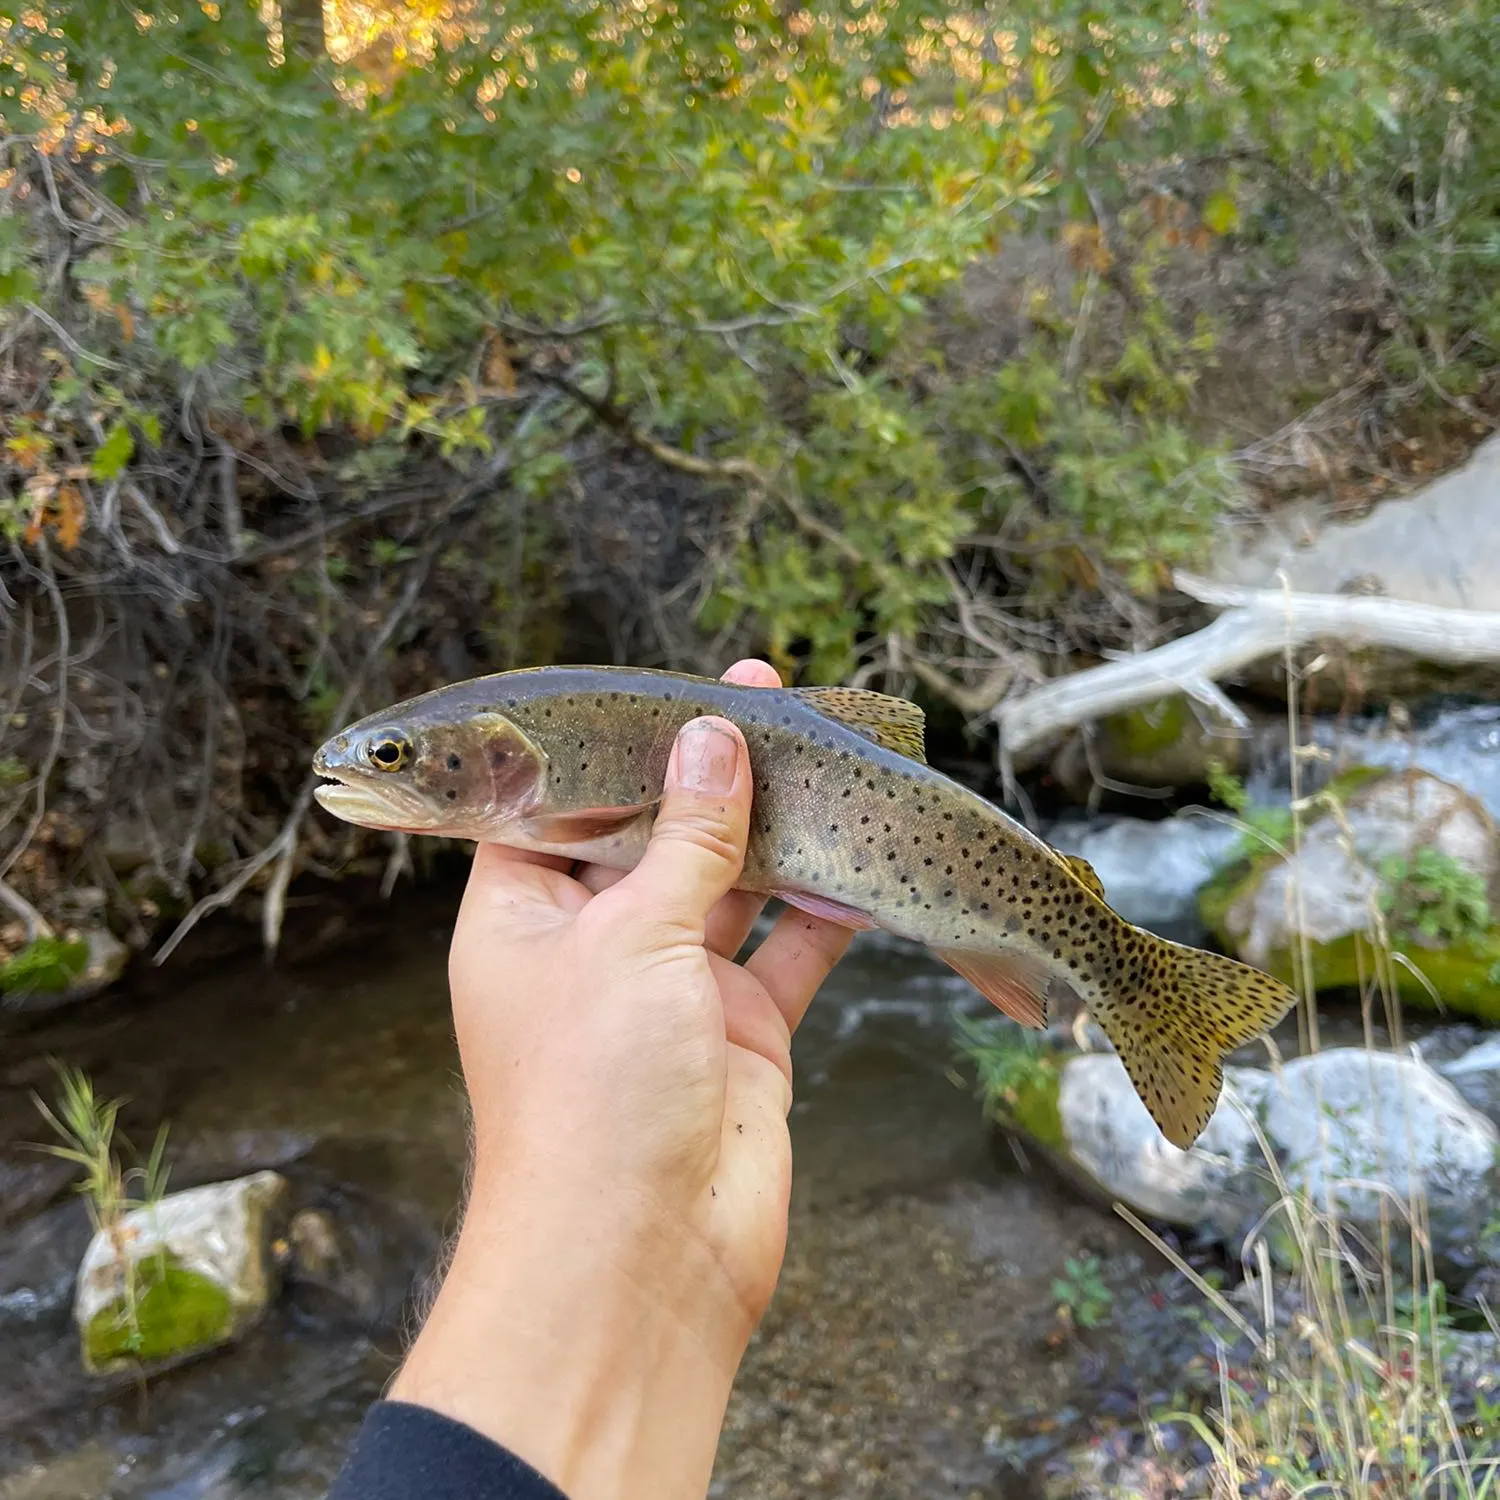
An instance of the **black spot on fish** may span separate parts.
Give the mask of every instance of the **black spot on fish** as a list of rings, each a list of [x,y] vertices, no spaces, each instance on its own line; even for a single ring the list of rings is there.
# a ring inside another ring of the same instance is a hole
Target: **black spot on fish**
[[[457,753],[450,753],[447,758],[447,766],[450,771],[456,772],[462,768],[462,759]]]

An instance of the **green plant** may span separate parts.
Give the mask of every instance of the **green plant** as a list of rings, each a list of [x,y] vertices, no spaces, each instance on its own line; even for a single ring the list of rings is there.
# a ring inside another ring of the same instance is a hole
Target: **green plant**
[[[116,1143],[130,1150],[129,1142],[117,1128],[118,1114],[125,1100],[98,1098],[91,1079],[79,1069],[54,1062],[59,1081],[59,1095],[52,1106],[33,1092],[33,1104],[60,1140],[60,1144],[43,1144],[38,1148],[79,1168],[82,1174],[74,1189],[84,1198],[93,1228],[107,1238],[114,1256],[117,1277],[123,1292],[119,1317],[126,1349],[138,1352],[144,1343],[139,1311],[144,1292],[168,1271],[164,1258],[158,1257],[156,1266],[144,1266],[132,1256],[126,1228],[126,1216],[137,1209],[152,1209],[165,1194],[169,1172],[165,1156],[168,1128],[162,1125],[146,1158],[127,1168],[122,1166]]]
[[[1103,1265],[1094,1254],[1083,1254],[1066,1260],[1063,1275],[1052,1280],[1051,1291],[1056,1302],[1058,1316],[1067,1323],[1088,1329],[1096,1328],[1104,1321],[1113,1303],[1114,1294],[1103,1278]]]
[[[1250,804],[1248,791],[1243,781],[1219,764],[1211,764],[1208,769],[1209,788],[1213,796],[1237,815],[1241,836],[1239,843],[1229,857],[1230,861],[1251,858],[1269,851],[1284,850],[1291,842],[1295,824],[1291,807],[1255,807]]]
[[[52,936],[43,936],[34,939],[0,966],[0,992],[23,996],[39,993],[56,993],[66,990],[83,972],[87,965],[89,951],[87,942],[81,939],[68,940]]]
[[[1452,943],[1482,937],[1491,925],[1491,913],[1484,879],[1441,850],[1429,846],[1418,849],[1410,857],[1396,854],[1382,860],[1378,869],[1382,884],[1379,901],[1397,934],[1434,943]]]

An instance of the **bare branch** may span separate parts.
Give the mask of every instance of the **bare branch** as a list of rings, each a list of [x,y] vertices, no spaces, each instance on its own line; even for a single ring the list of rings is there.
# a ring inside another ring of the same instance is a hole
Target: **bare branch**
[[[1380,647],[1409,652],[1427,661],[1460,664],[1500,660],[1500,613],[1447,608],[1382,597],[1310,594],[1230,586],[1179,571],[1175,585],[1191,598],[1227,611],[1206,628],[1162,646],[1071,675],[998,705],[992,713],[1000,731],[1002,753],[1014,765],[1021,765],[1047,741],[1086,722],[1148,703],[1172,693],[1185,693],[1222,710],[1225,699],[1212,683],[1268,656],[1322,642],[1336,642],[1350,648]]]

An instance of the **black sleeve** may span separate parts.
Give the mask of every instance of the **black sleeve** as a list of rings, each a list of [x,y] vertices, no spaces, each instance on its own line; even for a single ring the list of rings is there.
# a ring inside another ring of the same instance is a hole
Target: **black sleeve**
[[[392,1400],[379,1400],[370,1407],[327,1500],[566,1500],[561,1491],[515,1455],[468,1426],[423,1407]]]

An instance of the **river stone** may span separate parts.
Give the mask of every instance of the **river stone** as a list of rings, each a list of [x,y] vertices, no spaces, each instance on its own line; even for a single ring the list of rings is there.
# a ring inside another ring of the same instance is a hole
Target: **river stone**
[[[125,1216],[123,1228],[129,1260],[138,1279],[138,1336],[129,1327],[124,1313],[125,1284],[110,1237],[102,1231],[92,1239],[79,1270],[74,1301],[74,1318],[80,1334],[85,1369],[95,1374],[142,1365],[155,1369],[237,1339],[258,1321],[277,1292],[279,1279],[271,1244],[275,1222],[289,1189],[285,1178],[266,1170],[247,1177],[204,1185],[166,1196],[152,1208],[136,1208]]]
[[[1256,1118],[1286,1183],[1321,1206],[1337,1202],[1346,1223],[1372,1231],[1379,1225],[1382,1196],[1398,1206],[1425,1190],[1438,1260],[1459,1268],[1477,1266],[1494,1247],[1485,1243],[1487,1216],[1494,1200],[1500,1139],[1496,1125],[1469,1105],[1453,1085],[1416,1057],[1347,1048],[1320,1052],[1285,1064],[1279,1077],[1264,1069],[1229,1066],[1220,1105],[1197,1143],[1185,1153],[1164,1140],[1115,1056],[1083,1054],[1067,1058],[1056,1074],[1058,1139],[1045,1142],[1072,1175],[1080,1174],[1109,1199],[1122,1201],[1147,1218],[1200,1231],[1236,1249],[1257,1215],[1278,1196],[1250,1119]]]
[[[1500,1035],[1492,1036],[1472,1047],[1457,1058],[1436,1064],[1438,1070],[1457,1090],[1469,1105],[1500,1126]]]
[[[1495,1165],[1500,1136],[1495,1124],[1473,1109],[1453,1085],[1416,1057],[1341,1047],[1294,1060],[1284,1066],[1281,1080],[1265,1093],[1264,1127],[1291,1185],[1304,1189],[1317,1204],[1339,1201],[1345,1212],[1370,1223],[1379,1217],[1379,1199],[1375,1189],[1355,1185],[1356,1181],[1382,1184],[1399,1204],[1425,1188],[1434,1216],[1441,1207],[1462,1206],[1482,1191]]]
[[[1378,901],[1382,884],[1377,867],[1389,856],[1411,859],[1420,848],[1433,847],[1490,885],[1500,867],[1495,824],[1481,803],[1462,790],[1420,770],[1384,774],[1346,797],[1341,818],[1322,816],[1305,829],[1297,854],[1259,860],[1226,901],[1221,922],[1213,924],[1242,960],[1274,973],[1286,974],[1301,931],[1315,948],[1327,948],[1370,930],[1373,904]]]
[[[1098,1054],[1071,1057],[1063,1065],[1057,1087],[1063,1151],[1073,1167],[1080,1170],[1109,1198],[1121,1200],[1146,1217],[1180,1226],[1206,1229],[1223,1239],[1239,1234],[1257,1205],[1240,1187],[1248,1165],[1260,1155],[1247,1114],[1256,1111],[1272,1081],[1267,1071],[1232,1066],[1226,1070],[1224,1095],[1195,1147],[1183,1152],[1165,1139],[1137,1094],[1117,1056]]]

